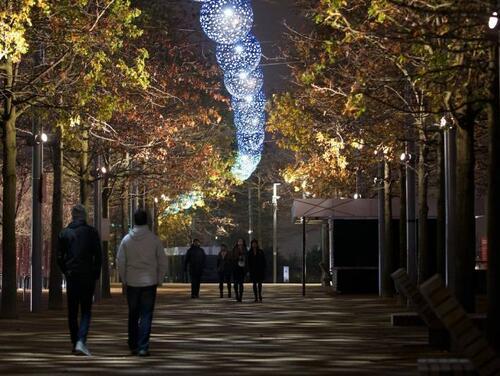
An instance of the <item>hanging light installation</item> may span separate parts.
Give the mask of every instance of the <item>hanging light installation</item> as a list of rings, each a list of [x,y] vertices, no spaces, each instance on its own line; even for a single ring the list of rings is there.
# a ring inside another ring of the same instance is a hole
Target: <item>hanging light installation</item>
[[[219,65],[224,72],[245,70],[250,71],[256,68],[260,62],[262,52],[260,44],[253,34],[249,34],[240,41],[234,44],[218,44],[216,47],[216,58]]]
[[[233,44],[238,42],[244,38],[250,31],[253,23],[253,12],[250,3],[246,0],[209,0],[203,3],[200,14],[200,21],[203,30],[208,37],[217,43],[222,44]]]
[[[265,96],[262,90],[263,84],[263,73],[259,65],[262,53],[260,44],[254,35],[250,33],[253,22],[253,12],[249,0],[196,0],[203,3],[201,8],[200,19],[202,29],[209,38],[216,42],[216,59],[224,74],[224,84],[231,97],[231,103],[234,114],[234,123],[236,130],[238,152],[231,171],[237,179],[244,180],[249,178],[260,162],[265,136]]]
[[[231,95],[236,98],[242,99],[248,96],[251,96],[255,94],[262,88],[263,84],[263,73],[261,68],[257,68],[250,71],[242,69],[243,70],[230,71],[224,74],[224,83],[226,88]]]

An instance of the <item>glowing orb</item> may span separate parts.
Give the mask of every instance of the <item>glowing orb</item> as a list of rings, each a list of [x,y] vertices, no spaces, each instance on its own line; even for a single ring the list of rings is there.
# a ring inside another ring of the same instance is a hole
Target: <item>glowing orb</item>
[[[234,97],[239,99],[243,99],[247,97],[252,96],[259,92],[263,85],[263,74],[262,69],[259,67],[251,71],[242,70],[240,71],[232,71],[225,73],[224,78],[224,83],[226,88],[230,94]]]
[[[200,14],[200,18],[201,26],[203,30],[209,38],[220,44],[233,44],[238,42],[244,38],[250,31],[253,23],[253,13],[252,8],[248,0],[208,0],[203,3]]]
[[[241,71],[243,70],[250,71],[256,68],[260,61],[262,52],[261,47],[257,39],[252,34],[248,34],[244,39],[234,44],[218,44],[216,47],[216,58],[219,65],[225,72],[232,71]]]

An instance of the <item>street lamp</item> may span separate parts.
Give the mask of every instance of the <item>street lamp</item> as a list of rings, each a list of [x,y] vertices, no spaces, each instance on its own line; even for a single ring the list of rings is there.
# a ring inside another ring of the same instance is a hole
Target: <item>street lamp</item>
[[[498,23],[499,17],[498,19],[498,14],[496,11],[492,13],[490,17],[489,16],[488,27],[491,29],[495,29]]]
[[[101,155],[97,155],[95,162],[95,168],[94,172],[95,176],[94,185],[94,226],[98,232],[100,239],[102,248],[102,210],[103,212],[102,203],[102,179],[107,173],[107,168],[103,164]],[[101,276],[97,282],[96,286],[95,295],[95,300],[98,301],[100,300],[102,293],[102,272]]]
[[[277,217],[278,203],[278,199],[281,197],[277,195],[277,187],[282,183],[273,183],[273,194],[272,198],[273,210],[273,283],[277,283]]]
[[[47,134],[38,130],[38,124],[35,120],[33,124],[33,135],[29,143],[32,147],[32,217],[31,240],[31,276],[30,281],[31,285],[30,306],[30,312],[38,312],[41,310],[42,290],[42,246],[43,242],[42,227],[43,177],[43,144],[47,142],[49,138]]]
[[[447,124],[446,117],[442,116],[439,125],[443,132],[444,165],[445,189],[445,280],[447,285],[454,289],[454,282],[455,242],[455,221],[456,169],[456,132],[455,128]]]

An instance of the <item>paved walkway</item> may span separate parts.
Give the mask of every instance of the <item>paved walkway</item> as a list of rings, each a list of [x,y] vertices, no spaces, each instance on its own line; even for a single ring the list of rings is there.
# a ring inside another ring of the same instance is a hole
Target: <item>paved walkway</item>
[[[126,304],[118,289],[114,290],[114,297],[94,306],[94,313],[88,345],[94,356],[90,358],[73,356],[70,352],[65,313],[61,311],[46,311],[40,314],[22,313],[19,320],[0,320],[0,375],[21,374],[54,375],[98,374],[103,375],[202,375],[333,375],[407,375],[416,374],[416,360],[420,357],[441,356],[426,345],[426,332],[424,328],[392,328],[389,323],[389,313],[399,311],[394,301],[379,299],[375,297],[347,296],[332,297],[325,294],[320,286],[308,287],[308,296],[304,298],[300,295],[301,289],[298,285],[276,286],[264,286],[264,303],[253,303],[251,286],[245,285],[244,303],[237,303],[226,298],[220,299],[215,285],[202,285],[201,298],[197,300],[188,299],[188,285],[168,285],[160,290],[157,302],[151,344],[151,358],[129,357],[126,342]]]

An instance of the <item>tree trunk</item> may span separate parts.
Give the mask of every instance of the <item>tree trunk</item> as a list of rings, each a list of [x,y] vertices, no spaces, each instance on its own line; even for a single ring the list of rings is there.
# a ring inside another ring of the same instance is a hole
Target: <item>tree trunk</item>
[[[50,266],[49,288],[48,309],[61,309],[63,304],[62,283],[62,276],[57,263],[57,257],[58,237],[63,227],[63,206],[62,189],[63,167],[63,153],[61,127],[55,128],[55,139],[52,149],[53,179],[52,221],[51,222],[51,243]]]
[[[430,257],[428,237],[428,204],[427,200],[428,186],[428,178],[426,166],[428,154],[428,150],[426,133],[424,128],[425,126],[424,122],[419,123],[419,155],[417,168],[418,188],[418,271],[418,283],[421,284],[431,276],[430,263]]]
[[[487,330],[486,332],[491,344],[500,352],[500,251],[500,167],[500,97],[498,56],[500,45],[494,47],[495,52],[492,56],[491,63],[494,74],[491,89],[493,101],[489,108],[489,157],[488,184],[487,229],[488,263],[488,278],[487,291],[488,297]]]
[[[80,174],[79,178],[80,182],[80,203],[89,209],[90,186],[89,167],[89,134],[88,130],[85,126],[82,131],[82,137],[80,159]]]
[[[102,298],[111,298],[110,283],[109,253],[109,240],[102,240],[102,261],[101,290]],[[102,218],[105,219],[109,218],[109,199],[111,191],[109,187],[109,179],[107,175],[104,179],[104,187],[102,193]]]
[[[394,293],[394,285],[390,275],[394,270],[394,265],[393,258],[394,254],[393,247],[392,224],[392,213],[391,190],[392,187],[390,166],[386,158],[384,162],[384,234],[385,238],[384,247],[384,251],[382,281],[382,286],[381,291],[383,297],[392,297]]]
[[[456,163],[457,167],[456,180],[456,220],[457,238],[456,255],[455,259],[456,265],[456,294],[459,301],[468,312],[473,312],[475,307],[474,279],[475,257],[475,222],[474,203],[475,199],[474,178],[474,129],[473,125],[474,121],[474,116],[466,115],[458,119],[459,125],[457,128],[457,159]]]
[[[15,230],[16,210],[16,118],[16,109],[14,103],[12,94],[7,94],[10,95],[3,99],[4,104],[3,115],[1,120],[2,128],[3,164],[2,172],[3,182],[2,241],[2,255],[3,259],[2,270],[2,295],[0,316],[4,318],[13,318],[17,317],[17,284],[16,261],[16,234]],[[4,87],[6,93],[11,93],[14,76],[12,62],[7,61],[4,73]]]
[[[437,228],[436,245],[436,272],[440,274],[444,279],[446,275],[446,218],[445,195],[445,179],[444,156],[444,136],[441,131],[438,135],[439,139],[438,144],[437,160],[438,176],[438,187],[437,210],[437,219],[436,224]]]

